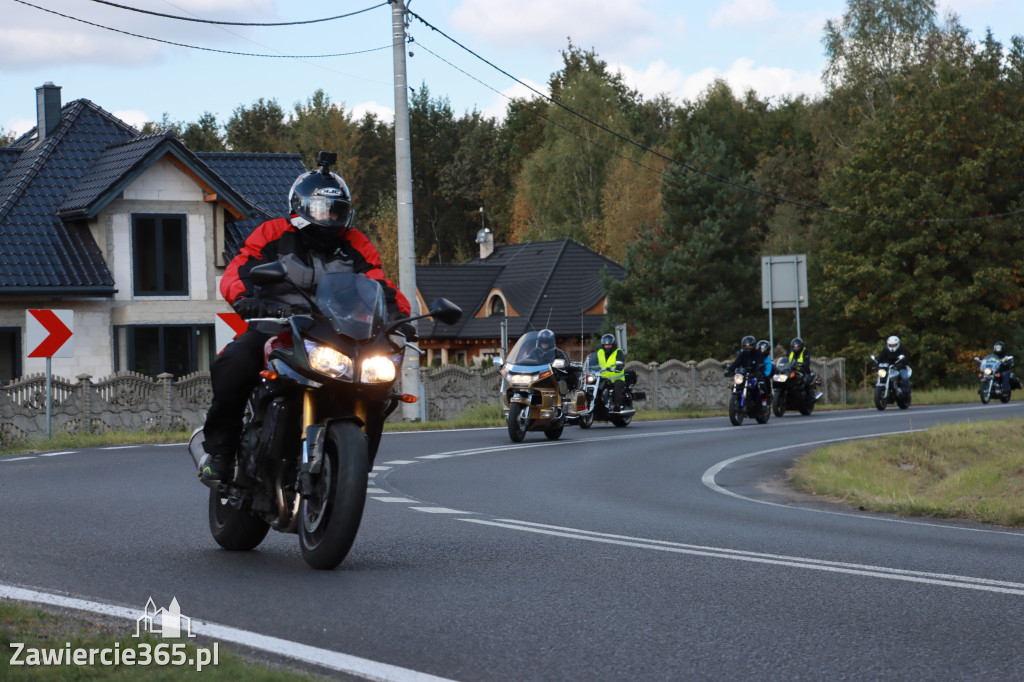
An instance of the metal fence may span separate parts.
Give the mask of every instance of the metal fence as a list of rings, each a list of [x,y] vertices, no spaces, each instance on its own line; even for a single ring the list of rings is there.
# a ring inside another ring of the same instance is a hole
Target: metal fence
[[[161,374],[155,379],[133,372],[119,372],[95,383],[90,375],[78,375],[76,383],[62,377],[52,377],[51,427],[53,432],[145,431],[190,429],[202,424],[212,396],[209,372],[199,372],[176,379],[170,374]],[[722,378],[722,362],[709,359],[700,362],[671,360],[664,363],[627,362],[626,368],[637,372],[637,389],[646,392],[646,401],[637,404],[640,409],[669,409],[683,406],[726,408],[731,384]],[[421,369],[421,388],[410,391],[421,396],[425,421],[436,421],[454,418],[468,407],[500,403],[501,376],[497,368],[447,366],[437,369]],[[46,435],[46,378],[44,374],[33,374],[0,386],[0,443]],[[811,359],[812,368],[822,380],[823,403],[846,403],[845,359],[833,359]],[[399,419],[400,410],[391,419]]]

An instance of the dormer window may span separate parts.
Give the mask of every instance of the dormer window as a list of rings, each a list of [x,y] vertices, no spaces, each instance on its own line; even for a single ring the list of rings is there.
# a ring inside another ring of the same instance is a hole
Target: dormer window
[[[488,316],[504,316],[506,310],[505,303],[501,296],[496,294],[491,297],[488,306]]]

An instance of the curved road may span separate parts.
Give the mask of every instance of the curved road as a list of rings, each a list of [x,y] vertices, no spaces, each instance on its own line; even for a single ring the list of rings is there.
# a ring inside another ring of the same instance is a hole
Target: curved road
[[[150,597],[160,606],[176,597],[185,616],[316,648],[322,660],[334,651],[363,675],[381,679],[528,680],[795,680],[799,679],[1018,680],[1024,675],[1024,533],[997,527],[859,513],[792,494],[783,485],[785,467],[798,455],[825,442],[926,428],[936,423],[1018,417],[1024,403],[815,413],[732,427],[725,417],[567,429],[561,441],[549,442],[539,432],[514,445],[503,429],[386,434],[360,534],[346,562],[334,572],[314,572],[302,562],[296,537],[272,532],[256,552],[237,554],[220,550],[208,534],[205,489],[197,482],[185,445],[108,448],[0,459],[0,595],[20,587],[139,611]]]

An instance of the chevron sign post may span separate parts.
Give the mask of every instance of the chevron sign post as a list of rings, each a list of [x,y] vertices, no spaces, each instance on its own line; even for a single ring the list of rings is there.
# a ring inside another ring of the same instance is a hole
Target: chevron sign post
[[[217,355],[221,352],[225,346],[247,330],[249,324],[244,320],[235,312],[228,312],[226,313],[217,313],[215,321],[215,342]]]
[[[26,346],[29,350],[28,357],[46,357],[46,437],[50,439],[52,432],[52,380],[51,361],[52,357],[69,358],[74,356],[73,321],[74,314],[72,310],[27,309],[26,313]]]

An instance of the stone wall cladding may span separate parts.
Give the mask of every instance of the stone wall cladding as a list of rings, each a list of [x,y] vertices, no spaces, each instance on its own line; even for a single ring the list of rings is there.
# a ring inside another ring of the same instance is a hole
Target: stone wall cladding
[[[141,431],[191,429],[202,425],[212,396],[209,372],[197,372],[175,380],[171,374],[161,374],[155,379],[132,372],[120,372],[95,382],[86,374],[79,375],[76,382],[57,376],[52,376],[51,432]],[[671,360],[661,363],[628,362],[625,368],[635,371],[638,377],[637,389],[646,392],[646,400],[636,404],[639,409],[670,409],[687,406],[699,408],[726,409],[731,385],[723,375],[722,361],[707,359],[700,362]],[[427,422],[452,419],[472,406],[500,404],[502,379],[498,368],[447,366],[435,370],[421,369],[422,395]],[[27,376],[0,387],[0,444],[28,437],[43,437],[46,432],[46,377],[41,373]],[[812,368],[821,379],[822,404],[846,403],[845,359],[832,359],[811,359]],[[401,419],[397,409],[390,419]]]

